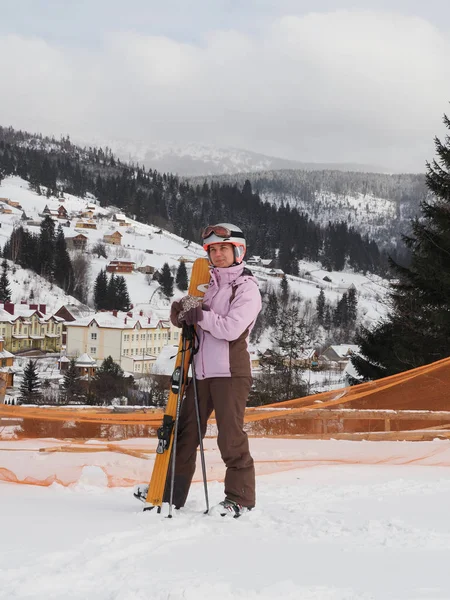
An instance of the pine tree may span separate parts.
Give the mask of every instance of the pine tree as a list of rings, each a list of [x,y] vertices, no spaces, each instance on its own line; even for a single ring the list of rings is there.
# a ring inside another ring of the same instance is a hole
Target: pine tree
[[[325,311],[325,295],[323,289],[321,289],[317,298],[316,303],[317,318],[320,325],[324,325]]]
[[[289,284],[285,274],[284,274],[282,278],[280,283],[281,293],[280,297],[281,303],[285,308],[288,304],[290,292],[289,288]]]
[[[111,356],[108,356],[102,363],[98,369],[92,381],[91,387],[91,391],[98,404],[103,403],[110,403],[113,398],[123,396],[133,382],[132,378],[125,377],[123,371],[119,365],[115,363]]]
[[[40,391],[40,384],[37,369],[36,362],[30,359],[25,367],[22,382],[20,386],[20,402],[28,404],[36,404],[40,402],[42,398]]]
[[[53,220],[47,215],[43,220],[40,226],[39,247],[40,274],[50,280],[53,275],[53,271],[55,252],[55,226]]]
[[[170,269],[168,263],[164,263],[161,272],[160,279],[160,283],[162,291],[165,296],[168,300],[173,296],[174,288],[173,290],[174,279],[171,274]]]
[[[448,343],[450,335],[450,136],[446,135],[444,143],[435,137],[435,143],[438,159],[427,165],[426,182],[432,196],[421,203],[421,216],[412,221],[412,234],[403,238],[412,255],[409,268],[390,261],[397,274],[397,282],[391,285],[391,312],[387,319],[372,330],[362,328],[356,340],[360,347],[362,356],[353,356],[352,361],[360,375],[365,379],[377,378],[397,373],[449,356]],[[444,115],[444,124],[450,131],[450,120]]]
[[[66,401],[70,402],[77,398],[79,398],[82,393],[82,388],[79,375],[77,369],[75,365],[75,360],[72,358],[64,375],[63,388],[66,397]]]
[[[126,311],[130,310],[130,300],[126,283],[124,276],[116,276],[115,281],[115,303],[113,308],[117,310]]]
[[[95,281],[94,288],[94,304],[96,310],[107,309],[107,303],[108,281],[107,276],[105,270],[101,269]]]
[[[278,314],[279,310],[279,305],[277,296],[274,290],[272,290],[269,292],[267,305],[265,309],[265,314],[267,326],[275,327],[277,323]]]
[[[67,248],[63,230],[61,225],[59,225],[56,236],[55,243],[54,272],[54,279],[56,284],[60,287],[68,294],[72,294],[74,287],[74,277],[73,268]]]
[[[108,310],[114,310],[116,307],[117,295],[116,276],[112,272],[107,285],[106,304],[105,308]]]
[[[8,275],[7,276],[8,264],[5,258],[2,262],[2,273],[0,277],[0,302],[4,303],[5,302],[10,302],[11,298],[11,292]]]
[[[358,304],[356,288],[350,287],[347,294],[347,306],[348,318],[349,324],[353,326],[356,324],[357,314],[357,304]]]
[[[176,275],[176,284],[179,290],[185,292],[188,288],[188,276],[185,264],[182,260],[179,265]]]

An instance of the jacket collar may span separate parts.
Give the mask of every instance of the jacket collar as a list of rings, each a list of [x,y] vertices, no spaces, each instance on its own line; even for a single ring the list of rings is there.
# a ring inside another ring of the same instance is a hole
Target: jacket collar
[[[233,283],[242,273],[244,269],[244,263],[240,263],[242,264],[232,266],[227,268],[213,267],[211,269],[211,276],[219,287],[225,285]]]

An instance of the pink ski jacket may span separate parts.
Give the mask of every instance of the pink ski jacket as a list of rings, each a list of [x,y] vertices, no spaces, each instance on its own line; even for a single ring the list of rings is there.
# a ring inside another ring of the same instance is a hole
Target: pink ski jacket
[[[250,357],[248,350],[248,336],[261,309],[261,297],[256,278],[241,264],[227,268],[212,268],[209,286],[203,300],[203,309],[200,313],[197,325],[197,333],[199,340],[199,349],[194,358],[197,379],[203,379],[217,377],[251,376],[251,368]]]

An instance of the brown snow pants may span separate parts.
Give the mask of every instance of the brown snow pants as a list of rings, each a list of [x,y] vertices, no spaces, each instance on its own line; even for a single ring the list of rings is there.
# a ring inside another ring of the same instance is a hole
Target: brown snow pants
[[[205,434],[208,419],[214,409],[218,432],[217,443],[226,467],[225,486],[225,497],[248,507],[255,506],[255,473],[253,460],[250,454],[247,434],[243,430],[245,408],[252,381],[250,377],[223,377],[197,380],[197,387],[202,438]],[[197,450],[199,444],[194,395],[194,387],[191,380],[181,407],[176,456],[175,479],[173,502],[176,507],[184,506],[195,470]],[[168,500],[168,488],[164,499]],[[170,474],[167,481],[170,487]]]

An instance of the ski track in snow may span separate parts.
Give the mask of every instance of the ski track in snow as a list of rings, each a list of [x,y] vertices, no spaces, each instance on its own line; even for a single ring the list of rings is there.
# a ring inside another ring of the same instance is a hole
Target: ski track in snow
[[[204,503],[202,484],[195,484],[186,507],[169,520],[153,511],[144,513],[128,489],[107,489],[83,482],[69,489],[54,485],[49,488],[1,484],[3,509],[0,524],[4,537],[0,547],[0,598],[46,600],[66,599],[127,600],[245,600],[275,598],[329,600],[450,598],[450,594],[444,584],[447,559],[450,554],[450,521],[446,511],[450,498],[450,477],[446,468],[407,466],[318,466],[258,478],[258,507],[238,520],[203,515]],[[214,482],[209,486],[211,502],[216,504],[222,497],[222,484]]]

